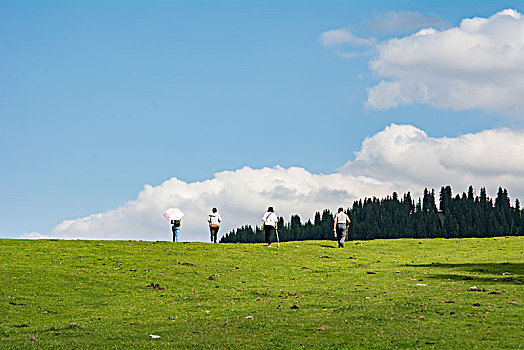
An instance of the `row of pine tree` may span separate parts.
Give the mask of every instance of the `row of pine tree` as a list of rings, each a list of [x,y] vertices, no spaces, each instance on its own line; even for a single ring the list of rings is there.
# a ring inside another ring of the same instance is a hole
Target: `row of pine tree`
[[[382,199],[368,198],[354,202],[352,207],[345,210],[351,220],[349,238],[353,240],[408,238],[448,238],[487,237],[513,235],[524,235],[524,214],[521,210],[519,200],[512,206],[506,189],[499,188],[495,201],[488,197],[485,188],[481,188],[479,195],[475,196],[473,186],[469,187],[468,193],[458,194],[453,198],[451,186],[441,187],[439,198],[439,205],[437,209],[435,190],[424,189],[424,195],[415,202],[408,191],[401,199],[396,192]],[[278,229],[280,241],[321,240],[333,240],[333,229],[334,217],[331,211],[326,209],[321,214],[317,212],[312,223],[309,219],[304,225],[298,215],[292,215],[290,222],[285,223],[283,218],[279,218]],[[264,231],[257,226],[254,228],[248,225],[239,228],[228,233],[221,238],[220,243],[264,243]]]

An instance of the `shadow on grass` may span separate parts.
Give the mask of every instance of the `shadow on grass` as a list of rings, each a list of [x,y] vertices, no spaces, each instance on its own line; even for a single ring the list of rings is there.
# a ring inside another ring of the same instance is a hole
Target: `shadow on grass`
[[[414,267],[430,268],[447,269],[452,270],[457,273],[437,273],[429,275],[426,277],[438,279],[448,279],[458,281],[465,281],[478,282],[511,284],[522,285],[524,270],[524,263],[487,263],[479,264],[467,263],[451,264],[447,263],[443,264],[437,263],[425,264],[410,265]]]
[[[444,274],[435,274],[427,276],[427,278],[436,279],[458,281],[476,283],[488,283],[492,284],[495,283],[499,283],[507,285],[522,285],[522,279],[517,278],[513,276],[498,276],[497,278],[479,277],[476,276],[474,277],[462,275]]]
[[[327,248],[334,248],[336,249],[337,248],[334,243],[334,245],[330,245],[322,244],[319,246]]]

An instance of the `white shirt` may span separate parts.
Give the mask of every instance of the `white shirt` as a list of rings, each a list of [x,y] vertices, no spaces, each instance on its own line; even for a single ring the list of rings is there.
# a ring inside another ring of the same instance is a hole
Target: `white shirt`
[[[335,215],[335,221],[337,224],[342,223],[340,224],[345,223],[343,224],[350,222],[349,218],[344,212],[340,212]]]
[[[278,219],[277,215],[273,212],[266,212],[262,218],[262,220],[264,223],[264,225],[271,226],[275,227],[276,222],[277,224]]]
[[[208,221],[210,226],[219,226],[222,220],[220,215],[217,211],[216,213],[210,213],[209,216]]]

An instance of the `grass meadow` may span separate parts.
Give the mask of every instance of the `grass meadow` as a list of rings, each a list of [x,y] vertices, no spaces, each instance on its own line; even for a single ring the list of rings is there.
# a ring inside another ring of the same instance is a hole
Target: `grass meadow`
[[[403,348],[473,349],[524,348],[524,292],[524,237],[499,237],[478,239],[408,239],[347,242],[345,249],[337,249],[334,241],[287,242],[267,248],[260,244],[225,244],[119,241],[30,240],[0,240],[0,348],[181,348],[281,349],[322,348],[382,349]]]

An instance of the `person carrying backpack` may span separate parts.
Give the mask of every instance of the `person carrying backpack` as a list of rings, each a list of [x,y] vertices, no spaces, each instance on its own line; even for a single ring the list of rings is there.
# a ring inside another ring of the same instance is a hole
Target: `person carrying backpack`
[[[349,217],[343,212],[343,208],[341,206],[338,210],[338,212],[335,216],[334,221],[334,236],[337,238],[338,242],[338,246],[339,248],[343,248],[346,235],[346,233],[349,229],[350,221]]]
[[[209,214],[208,219],[208,220],[210,231],[211,242],[213,243],[217,243],[217,236],[222,219],[216,208],[213,208],[211,213]]]
[[[178,242],[179,233],[180,233],[181,224],[181,220],[184,215],[184,213],[178,208],[169,208],[164,212],[163,216],[169,221],[172,226],[173,242]]]
[[[264,229],[265,233],[265,245],[269,247],[271,246],[271,242],[276,229],[278,228],[277,226],[278,218],[274,211],[273,207],[270,206],[267,211],[262,218],[262,228]]]

